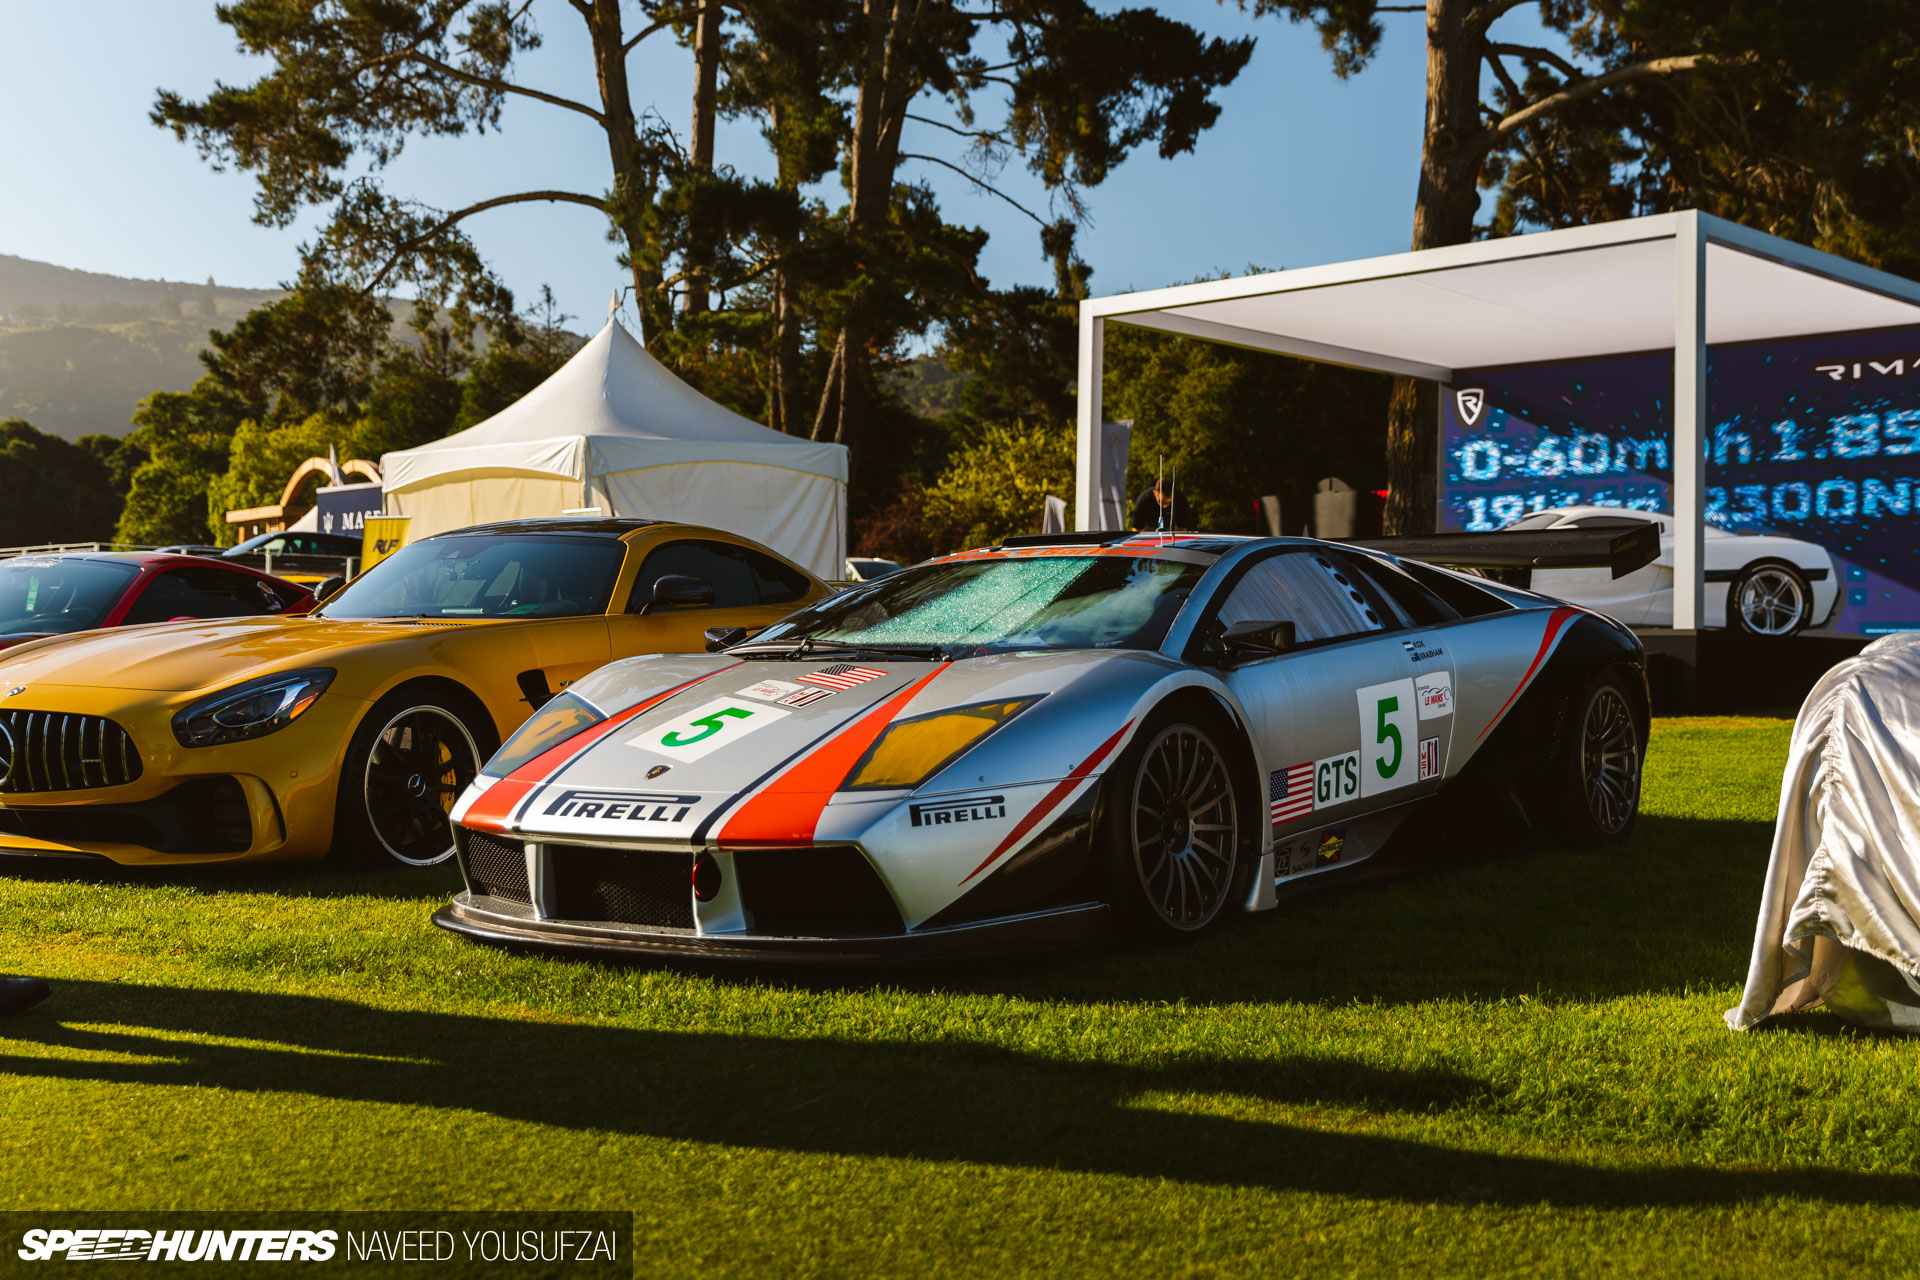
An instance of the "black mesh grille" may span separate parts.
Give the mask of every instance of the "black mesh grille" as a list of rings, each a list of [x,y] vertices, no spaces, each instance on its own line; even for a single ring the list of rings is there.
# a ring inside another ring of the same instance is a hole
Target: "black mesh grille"
[[[501,898],[525,904],[531,903],[523,844],[519,841],[459,828],[457,841],[469,887],[473,893]]]
[[[890,894],[867,858],[850,845],[807,849],[736,851],[733,856],[743,901],[754,932],[794,936],[873,935],[903,933],[904,923]]]
[[[9,768],[0,780],[0,793],[49,792],[122,785],[140,778],[142,769],[140,757],[125,729],[103,717],[41,711],[9,710],[0,713],[0,724],[7,736],[0,739],[0,752],[10,747]]]
[[[186,781],[149,800],[128,804],[72,803],[45,805],[10,803],[0,811],[0,831],[66,844],[131,844],[164,853],[229,853],[246,851],[252,843],[251,816],[245,789],[236,778],[216,776]]]
[[[549,916],[565,920],[613,922],[641,926],[693,929],[694,923],[691,887],[692,853],[613,850],[595,846],[545,845],[555,900],[546,908]]]

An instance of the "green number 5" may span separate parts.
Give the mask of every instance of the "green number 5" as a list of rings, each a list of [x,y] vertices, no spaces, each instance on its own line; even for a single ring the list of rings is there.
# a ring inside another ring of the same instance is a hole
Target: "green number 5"
[[[728,707],[708,716],[692,720],[690,725],[702,727],[699,733],[683,737],[681,730],[675,730],[664,735],[661,740],[664,745],[671,747],[686,747],[699,742],[720,731],[724,727],[723,716],[744,720],[751,716],[752,712],[742,709]]]
[[[1376,767],[1382,779],[1393,778],[1402,762],[1403,748],[1401,733],[1398,727],[1389,723],[1387,717],[1398,709],[1398,697],[1384,697],[1377,704],[1378,720],[1377,743],[1384,743],[1390,740],[1393,744],[1392,759],[1390,764],[1383,758],[1375,760]]]

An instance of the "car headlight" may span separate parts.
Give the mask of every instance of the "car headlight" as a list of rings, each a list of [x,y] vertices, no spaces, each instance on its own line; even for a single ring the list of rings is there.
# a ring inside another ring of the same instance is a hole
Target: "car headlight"
[[[287,672],[248,681],[194,703],[177,714],[172,721],[173,732],[184,747],[204,747],[259,737],[280,730],[304,713],[329,685],[336,674],[331,668],[313,668]]]
[[[579,697],[569,693],[563,693],[548,701],[511,736],[487,763],[483,770],[487,775],[503,777],[562,742],[606,719],[605,715]]]
[[[899,789],[918,786],[1040,698],[1036,697],[987,703],[940,711],[896,722],[887,728],[855,765],[845,789],[851,790]]]

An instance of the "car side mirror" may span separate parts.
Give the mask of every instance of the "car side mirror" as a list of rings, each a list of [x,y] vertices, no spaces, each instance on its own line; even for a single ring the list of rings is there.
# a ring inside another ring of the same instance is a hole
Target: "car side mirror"
[[[343,576],[336,575],[326,579],[313,588],[312,593],[316,602],[323,602],[344,587],[346,580]]]
[[[738,626],[709,627],[704,632],[706,652],[718,653],[746,639],[749,633],[747,628]]]
[[[1293,621],[1248,620],[1232,624],[1221,634],[1220,643],[1231,660],[1245,661],[1284,654],[1297,648],[1296,625]]]
[[[647,611],[661,607],[682,608],[712,606],[716,592],[711,584],[701,579],[686,575],[668,574],[655,579]]]

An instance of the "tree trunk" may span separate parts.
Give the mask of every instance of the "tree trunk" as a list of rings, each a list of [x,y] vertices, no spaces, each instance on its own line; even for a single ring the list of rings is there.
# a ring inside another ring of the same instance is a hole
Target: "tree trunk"
[[[1411,248],[1417,250],[1469,242],[1478,205],[1478,176],[1485,149],[1479,117],[1479,79],[1486,18],[1476,0],[1429,0],[1427,15],[1427,115]],[[1397,378],[1390,399],[1386,456],[1389,484],[1384,532],[1398,534],[1432,531],[1436,522],[1439,439],[1437,388],[1421,379]]]
[[[722,0],[700,0],[694,43],[696,77],[690,133],[690,162],[696,184],[713,173],[718,68],[720,64]],[[687,273],[682,308],[687,315],[708,311],[712,254],[708,216],[700,186],[696,185],[693,206],[689,211],[689,231],[687,249]]]
[[[922,0],[864,0],[866,35],[849,157],[849,232],[856,244],[884,232],[890,205],[905,111],[916,89],[908,83],[906,44],[912,39]],[[821,439],[830,420],[833,440],[853,447],[863,432],[871,391],[872,335],[859,297],[849,298],[836,343],[835,355],[816,418],[813,438]]]
[[[624,241],[635,293],[635,303],[643,318],[644,340],[655,348],[671,325],[671,308],[660,305],[659,287],[661,279],[658,250],[647,234],[658,174],[641,147],[627,79],[620,0],[594,0],[588,22],[613,176],[612,217]]]

